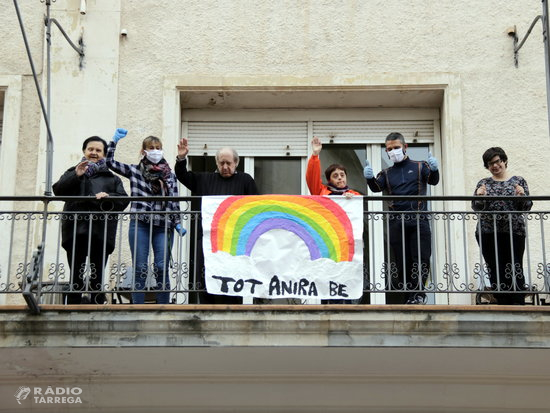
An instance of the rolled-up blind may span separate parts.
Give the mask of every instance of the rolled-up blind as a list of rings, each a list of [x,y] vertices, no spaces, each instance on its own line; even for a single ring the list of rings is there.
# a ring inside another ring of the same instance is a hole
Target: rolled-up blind
[[[432,143],[434,140],[434,120],[407,120],[405,121],[313,121],[313,135],[319,137],[326,143],[330,138],[334,143],[383,143],[386,136],[392,132],[401,132],[409,144],[415,139],[420,143]]]
[[[201,156],[206,155],[213,156],[218,149],[227,146],[234,148],[242,156],[307,156],[307,122],[303,121],[295,122],[207,122],[188,121],[188,128],[190,156]]]

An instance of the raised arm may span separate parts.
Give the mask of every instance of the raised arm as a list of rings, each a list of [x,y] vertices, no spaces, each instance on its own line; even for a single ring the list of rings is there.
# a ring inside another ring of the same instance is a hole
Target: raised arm
[[[119,128],[114,133],[113,139],[108,145],[106,160],[107,165],[110,169],[119,174],[128,178],[131,176],[131,169],[129,165],[121,162],[115,161],[114,156],[117,142],[126,136],[127,132],[125,129]]]
[[[179,142],[177,146],[178,150],[178,154],[176,160],[176,164],[174,169],[177,179],[186,187],[193,192],[195,192],[197,187],[197,178],[195,173],[187,169],[187,156],[189,152],[188,146],[188,142],[187,138],[182,137]]]
[[[322,149],[322,144],[320,139],[314,136],[311,142],[312,150],[312,155],[308,162],[306,173],[306,182],[311,195],[321,195],[324,186],[322,183],[321,170],[321,166],[320,162],[319,155]]]

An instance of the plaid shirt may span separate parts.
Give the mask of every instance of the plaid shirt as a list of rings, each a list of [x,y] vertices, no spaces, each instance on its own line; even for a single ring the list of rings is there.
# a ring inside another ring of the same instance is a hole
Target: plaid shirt
[[[116,147],[116,143],[111,141],[108,146],[106,162],[110,169],[119,174],[130,179],[131,191],[131,196],[135,197],[146,196],[156,196],[152,192],[150,184],[144,177],[140,169],[140,165],[130,164],[125,164],[114,160],[114,156]],[[138,215],[138,219],[147,222],[152,217],[154,226],[164,226],[165,216],[170,218],[169,226],[173,227],[180,222],[178,214],[180,211],[179,202],[175,201],[163,201],[159,202],[147,201],[132,201],[131,205],[130,212],[137,212],[172,211],[176,214],[148,214]],[[178,196],[178,192],[176,178],[173,172],[172,172],[166,186],[168,190],[167,196]]]

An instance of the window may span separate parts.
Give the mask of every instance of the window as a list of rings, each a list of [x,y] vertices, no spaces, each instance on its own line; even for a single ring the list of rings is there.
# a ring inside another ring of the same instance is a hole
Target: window
[[[409,152],[413,159],[425,159],[439,136],[439,111],[430,109],[391,110],[361,109],[349,109],[243,110],[217,111],[196,109],[182,112],[182,134],[189,137],[191,166],[194,171],[213,170],[213,157],[210,165],[204,160],[213,156],[219,147],[228,146],[235,148],[241,157],[240,167],[254,177],[261,194],[277,193],[296,194],[309,194],[305,180],[305,173],[308,157],[311,153],[310,142],[313,136],[318,136],[324,142],[321,157],[322,170],[334,162],[346,166],[349,187],[363,194],[368,194],[363,172],[365,159],[370,159],[374,170],[378,171],[389,166],[383,147],[385,137],[391,132],[402,132],[410,146]],[[380,264],[385,258],[385,248],[381,248],[385,231],[381,225],[367,220],[364,224],[364,241],[365,281],[380,284]],[[366,296],[363,302],[384,302],[392,297],[383,297],[379,294],[376,298]],[[365,202],[365,208],[383,209],[382,202]]]
[[[277,158],[275,157],[259,157],[254,159],[254,177],[260,194],[284,194],[301,195],[301,159],[296,157]]]

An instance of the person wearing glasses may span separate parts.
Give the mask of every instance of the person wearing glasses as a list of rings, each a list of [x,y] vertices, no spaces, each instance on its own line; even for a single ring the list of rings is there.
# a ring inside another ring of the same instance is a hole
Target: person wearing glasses
[[[497,303],[503,305],[521,305],[525,303],[525,296],[522,292],[526,288],[523,270],[523,257],[525,249],[526,230],[524,217],[522,213],[514,213],[510,211],[529,211],[532,207],[532,201],[522,198],[529,195],[529,189],[526,181],[523,177],[509,174],[508,168],[508,158],[504,150],[499,147],[490,147],[482,156],[484,166],[492,175],[477,182],[474,196],[509,196],[510,200],[472,200],[472,209],[476,211],[493,212],[480,215],[475,235],[487,267],[492,291],[505,291],[507,292],[494,294]]]

